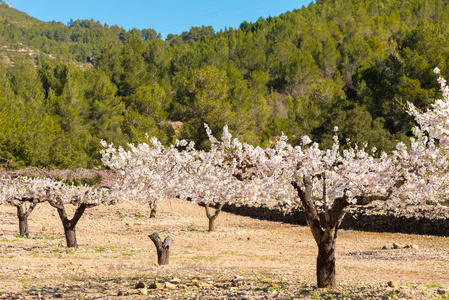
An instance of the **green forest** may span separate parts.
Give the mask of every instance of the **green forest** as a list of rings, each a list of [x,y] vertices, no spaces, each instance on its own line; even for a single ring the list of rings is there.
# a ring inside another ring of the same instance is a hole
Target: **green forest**
[[[367,142],[381,150],[391,151],[398,141],[408,142],[414,120],[405,112],[404,105],[408,100],[423,110],[441,94],[433,69],[439,66],[444,76],[449,75],[449,2],[441,0],[318,0],[309,6],[252,23],[243,21],[239,27],[215,31],[211,26],[195,27],[179,35],[169,35],[164,40],[154,29],[134,29],[129,31],[92,20],[71,20],[66,24],[59,22],[42,22],[0,2],[0,165],[9,168],[31,166],[51,168],[93,168],[101,165],[99,157],[100,139],[119,145],[145,140],[146,136],[156,136],[166,145],[180,138],[194,140],[200,149],[209,147],[203,124],[207,123],[217,135],[226,123],[235,137],[250,144],[267,146],[284,132],[294,144],[300,143],[301,135],[308,135],[325,148],[332,144],[333,126],[338,126],[342,142],[350,138],[353,144]]]

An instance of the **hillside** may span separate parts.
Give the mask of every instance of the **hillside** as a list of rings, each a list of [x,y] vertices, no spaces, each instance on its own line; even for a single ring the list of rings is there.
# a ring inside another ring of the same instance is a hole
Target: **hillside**
[[[226,123],[240,140],[266,145],[283,131],[295,143],[300,142],[300,136],[306,134],[326,147],[330,144],[334,126],[338,126],[342,141],[348,138],[357,143],[367,142],[381,150],[390,151],[398,140],[406,141],[414,122],[404,111],[402,104],[409,100],[422,109],[439,96],[434,67],[438,66],[447,77],[448,52],[449,4],[441,0],[351,0],[323,0],[297,10],[251,23],[244,22],[238,27],[216,32],[210,27],[192,27],[190,31],[162,40],[156,31],[148,29],[126,31],[118,26],[109,26],[93,20],[72,20],[66,24],[40,21],[5,5],[0,5],[0,54],[2,78],[0,82],[0,156],[4,165],[17,168],[27,165],[60,168],[93,167],[99,165],[98,153],[100,139],[120,144],[142,140],[146,133],[157,136],[167,143],[177,138],[192,139],[203,148],[208,146],[203,124],[208,123],[214,132],[219,132]]]

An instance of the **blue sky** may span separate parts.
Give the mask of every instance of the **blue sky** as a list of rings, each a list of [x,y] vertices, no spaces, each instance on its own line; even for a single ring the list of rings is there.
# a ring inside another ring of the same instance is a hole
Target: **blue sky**
[[[93,19],[103,24],[117,25],[128,30],[134,28],[142,29],[151,28],[162,34],[163,39],[168,33],[179,34],[188,30],[193,26],[211,25],[217,31],[226,27],[237,28],[242,21],[255,22],[260,17],[278,16],[282,13],[309,5],[312,0],[250,0],[246,1],[238,0],[218,1],[196,0],[176,0],[160,1],[128,0],[124,1],[112,0],[19,0],[3,0],[9,3],[15,8],[43,21],[59,21],[65,24],[71,19]]]

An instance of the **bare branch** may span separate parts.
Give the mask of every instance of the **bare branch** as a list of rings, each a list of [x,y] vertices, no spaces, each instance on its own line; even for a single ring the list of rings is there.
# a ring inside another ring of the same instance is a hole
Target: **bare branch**
[[[83,203],[77,208],[77,209],[75,213],[73,218],[70,221],[73,227],[75,227],[87,207],[87,204]]]
[[[330,215],[330,219],[328,223],[328,225],[332,228],[338,228],[344,216],[345,208],[349,206],[350,204],[348,201],[346,194],[345,196],[341,197],[335,199],[332,205],[332,207]]]
[[[24,215],[25,219],[26,217],[27,219],[37,205],[36,203],[31,203],[27,210],[26,211]]]
[[[327,194],[326,177],[326,171],[324,171],[322,175],[323,179],[323,200],[325,212],[325,219],[326,223],[330,223],[330,218],[328,205],[327,200]]]
[[[304,190],[298,185],[296,181],[291,181],[291,185],[295,188],[301,201],[301,203],[304,209],[307,222],[311,230],[315,240],[319,245],[322,236],[324,232],[322,228],[321,229],[321,224],[319,216],[315,205],[313,201],[312,194],[312,184],[313,186],[312,180],[310,176],[304,176],[303,180],[304,182]]]
[[[51,206],[57,209],[64,209],[64,206],[61,201],[50,199],[49,198],[48,202]]]
[[[395,187],[397,189],[404,185],[406,181],[403,177],[397,181],[395,183],[393,186],[389,188],[386,195],[377,195],[363,196],[363,195],[355,197],[356,201],[356,205],[367,205],[374,201],[387,201],[390,197],[394,190]]]

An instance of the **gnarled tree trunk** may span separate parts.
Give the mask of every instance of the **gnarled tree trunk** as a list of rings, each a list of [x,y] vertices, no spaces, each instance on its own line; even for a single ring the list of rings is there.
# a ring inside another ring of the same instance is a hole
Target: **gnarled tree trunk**
[[[328,207],[326,185],[326,172],[323,173],[323,194],[324,220],[322,222],[319,216],[312,194],[313,185],[311,176],[305,175],[302,180],[303,186],[301,186],[295,181],[290,182],[296,190],[305,213],[306,219],[316,242],[318,246],[317,267],[317,286],[320,288],[334,288],[336,285],[336,267],[335,248],[338,229],[345,215],[345,210],[350,204],[346,195],[335,199],[332,203],[331,207]],[[394,188],[399,188],[405,183],[405,179],[399,178],[392,187],[388,190],[386,195],[364,195],[354,197],[356,205],[366,205],[374,201],[384,201],[388,200],[392,193]],[[325,224],[325,228],[320,227],[323,222]]]
[[[153,201],[151,201],[149,205],[151,210],[150,214],[150,218],[155,218],[157,213],[157,206],[158,202],[155,200]]]
[[[169,236],[167,236],[163,242],[157,232],[155,232],[148,236],[153,242],[156,247],[158,259],[158,264],[161,265],[168,265],[169,263],[169,249],[170,245],[173,241],[173,239]]]
[[[336,286],[336,268],[335,247],[336,235],[330,235],[326,232],[322,237],[321,241],[318,245],[318,251],[316,271],[317,275],[317,286],[320,288],[332,288]]]
[[[321,221],[312,196],[312,178],[309,176],[304,176],[303,181],[305,187],[300,187],[296,182],[292,181],[291,184],[296,189],[306,216],[307,223],[311,230],[318,247],[318,251],[316,271],[317,277],[317,286],[320,288],[334,288],[336,285],[336,267],[335,248],[338,228],[342,221],[345,213],[345,209],[349,204],[346,199],[346,197],[335,199],[331,209],[329,209],[325,203],[325,219],[326,229],[321,228]],[[326,198],[325,193],[322,198]]]
[[[31,203],[27,210],[27,208],[25,203],[20,203],[22,204],[17,205],[17,214],[19,221],[19,234],[24,237],[29,237],[28,220],[28,218],[31,213],[34,209],[36,205],[35,203]]]
[[[209,204],[204,204],[206,212],[206,215],[209,221],[209,227],[208,231],[213,232],[211,231],[215,231],[215,221],[220,213],[222,208],[224,205],[224,203],[221,203],[215,210],[215,211],[213,214],[211,213]]]
[[[78,206],[72,219],[68,219],[64,204],[60,202],[50,202],[51,205],[57,209],[58,213],[63,225],[67,244],[67,247],[72,248],[76,248],[78,247],[76,235],[76,226],[79,220],[87,207],[87,204],[83,203]]]

